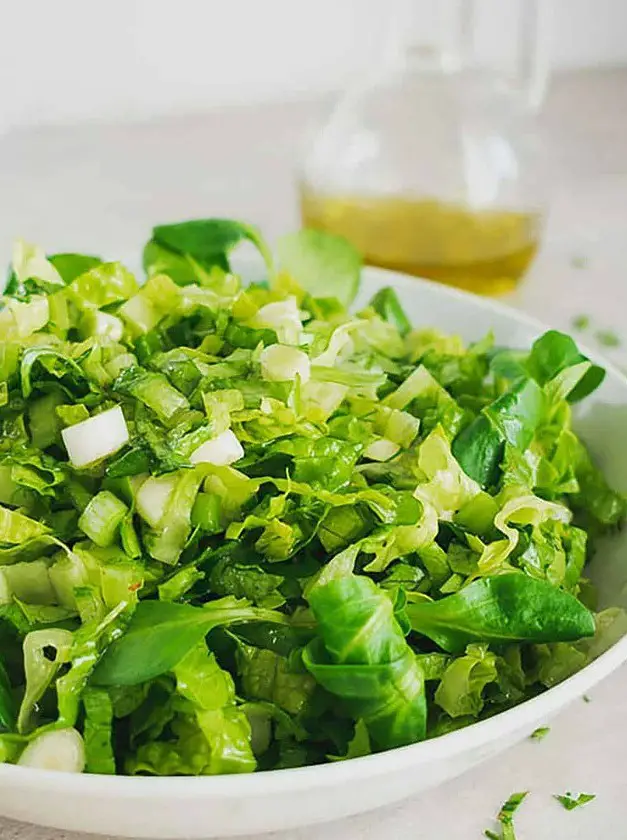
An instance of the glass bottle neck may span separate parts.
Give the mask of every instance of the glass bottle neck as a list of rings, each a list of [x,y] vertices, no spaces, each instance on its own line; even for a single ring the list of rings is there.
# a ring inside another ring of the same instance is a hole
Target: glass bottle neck
[[[545,91],[550,71],[550,26],[550,5],[544,0],[518,0],[513,4],[508,4],[503,22],[508,29],[504,34],[505,42],[512,42],[505,61],[487,54],[478,62],[475,47],[475,34],[479,8],[476,0],[396,0],[396,7],[391,24],[387,55],[395,66],[411,72],[442,73],[476,70],[491,74],[513,92],[523,97],[532,109],[538,109]]]
[[[438,72],[455,72],[466,66],[471,56],[475,19],[475,0],[439,0],[438,4],[430,0],[399,0],[399,9],[391,28],[390,55],[412,69]]]

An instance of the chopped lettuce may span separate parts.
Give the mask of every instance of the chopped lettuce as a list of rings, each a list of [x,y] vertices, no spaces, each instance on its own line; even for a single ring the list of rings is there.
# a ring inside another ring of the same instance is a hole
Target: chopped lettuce
[[[282,238],[275,260],[256,227],[220,218],[156,226],[144,250],[145,281],[139,280],[122,264],[79,253],[46,255],[37,245],[17,243],[0,313],[0,759],[17,763],[24,748],[58,734],[82,745],[86,773],[193,776],[249,772],[355,758],[439,735],[504,710],[572,675],[624,634],[627,619],[621,610],[589,611],[595,601],[585,567],[597,539],[621,526],[627,509],[573,429],[571,407],[601,383],[604,372],[579,352],[571,338],[551,330],[525,350],[494,347],[491,335],[471,345],[433,329],[414,330],[394,288],[382,288],[356,315],[348,309],[359,287],[361,258],[345,240],[313,230]],[[245,288],[232,270],[232,251],[243,241],[255,247],[265,263],[266,279]],[[509,805],[500,816],[504,831],[513,832]]]

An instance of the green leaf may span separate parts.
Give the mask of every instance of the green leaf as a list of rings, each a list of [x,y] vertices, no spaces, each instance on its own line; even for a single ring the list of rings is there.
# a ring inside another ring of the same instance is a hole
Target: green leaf
[[[79,305],[100,308],[123,301],[136,294],[139,288],[136,280],[132,273],[119,262],[110,262],[97,264],[75,278],[67,287],[67,292]]]
[[[385,320],[394,325],[397,329],[400,335],[404,337],[411,329],[411,323],[405,313],[396,293],[392,287],[384,287],[375,294],[370,302],[370,306]]]
[[[20,545],[47,533],[49,529],[43,524],[13,510],[0,506],[0,543],[7,544]]]
[[[537,580],[521,573],[509,573],[477,580],[462,588],[459,592],[436,601],[409,603],[406,611],[414,631],[427,636],[448,652],[461,652],[468,643],[476,641],[497,644],[512,642],[574,641],[595,634],[594,617],[575,597],[542,580]]]
[[[167,422],[178,412],[189,408],[188,400],[177,390],[171,386],[164,374],[150,372],[138,367],[130,367],[123,372],[114,383],[113,388],[114,392],[131,396],[151,409],[162,422]]]
[[[256,764],[250,745],[250,726],[244,714],[234,706],[223,709],[199,712],[194,715],[178,715],[170,725],[173,738],[168,741],[154,741],[141,745],[136,754],[126,761],[126,771],[131,774],[170,776],[183,775],[209,775],[252,772]]]
[[[85,721],[83,731],[83,737],[85,745],[86,763],[86,772],[109,775],[115,774],[116,770],[112,739],[113,733],[113,708],[111,698],[106,690],[89,687],[84,692],[82,698],[85,711]]]
[[[186,255],[177,253],[161,245],[152,238],[144,247],[143,256],[143,266],[148,276],[164,273],[168,275],[177,285],[182,286],[201,281],[206,270],[192,258]]]
[[[14,731],[16,723],[16,713],[11,684],[5,666],[0,659],[0,727],[5,730]]]
[[[54,265],[66,285],[71,283],[78,277],[99,265],[103,262],[100,258],[88,255],[76,253],[59,253],[48,256],[48,260]]]
[[[159,245],[177,254],[190,257],[206,267],[217,265],[228,268],[227,258],[233,248],[246,239],[255,245],[263,257],[270,271],[272,267],[272,257],[259,231],[254,226],[228,219],[203,219],[153,227],[153,240]],[[149,252],[144,258],[153,259],[153,255]]]
[[[618,493],[610,487],[602,472],[594,465],[589,454],[581,442],[576,441],[574,456],[574,470],[578,485],[578,491],[572,496],[572,504],[574,508],[582,513],[584,523],[590,531],[603,533],[616,527],[622,522],[627,512],[627,499],[624,494]]]
[[[237,667],[241,678],[242,692],[246,698],[267,701],[275,704],[293,716],[306,711],[316,685],[311,674],[299,672],[292,668],[288,659],[270,650],[239,643],[237,653]]]
[[[426,705],[423,674],[396,620],[392,600],[368,578],[349,574],[310,589],[308,598],[318,625],[318,639],[308,645],[303,654],[305,666],[322,686],[345,701],[355,720],[363,719],[376,749],[386,749],[416,742],[424,738],[426,729]]]
[[[20,372],[22,395],[26,399],[30,396],[36,386],[44,382],[52,382],[57,381],[72,397],[84,397],[94,388],[79,365],[72,359],[60,352],[46,347],[33,347],[26,350],[22,357]]]
[[[355,725],[354,734],[352,738],[348,743],[346,753],[338,756],[330,755],[327,757],[333,761],[341,761],[370,755],[372,751],[367,727],[363,720],[358,720]]]
[[[541,386],[546,384],[566,368],[589,361],[578,349],[572,338],[565,334],[552,329],[536,340],[527,361],[527,367],[530,373]],[[605,371],[597,365],[592,365],[580,382],[571,392],[568,398],[570,402],[577,402],[587,396],[599,387],[605,376]]]
[[[575,797],[568,791],[565,795],[554,795],[554,797],[566,810],[570,811],[582,806],[595,799],[597,795],[593,794],[581,793]]]
[[[89,619],[75,631],[70,649],[66,654],[66,661],[71,663],[71,668],[56,681],[59,717],[58,722],[60,726],[75,726],[79,715],[81,700],[88,682],[91,678],[104,650],[109,646],[112,641],[123,633],[128,625],[133,599],[127,589],[128,601],[121,601],[103,617],[99,615]]]
[[[543,391],[533,380],[527,379],[517,383],[508,391],[488,406],[484,408],[482,412],[455,440],[452,447],[453,454],[467,474],[485,488],[496,483],[499,467],[503,456],[505,443],[524,451],[532,441],[535,432],[544,416],[546,401]]]
[[[279,588],[285,580],[283,576],[266,570],[257,563],[242,561],[235,556],[227,555],[218,559],[213,567],[209,577],[211,591],[221,596],[233,596],[239,598],[246,598],[256,605],[267,608],[277,608],[285,602],[285,598],[280,594]]]
[[[304,289],[317,297],[334,297],[347,307],[356,296],[359,286],[362,260],[356,249],[344,238],[313,229],[304,229],[298,232],[282,237],[277,244],[277,253],[280,267],[295,279]]]
[[[466,650],[466,654],[455,659],[447,665],[434,696],[435,701],[452,719],[468,716],[477,717],[484,706],[483,691],[487,685],[497,680],[496,656],[487,650],[487,645],[479,644],[470,644]]]
[[[282,623],[286,620],[281,614],[249,607],[247,603],[230,598],[226,598],[209,604],[203,608],[163,601],[145,601],[139,603],[124,635],[113,643],[103,657],[94,674],[93,681],[95,685],[136,685],[156,677],[170,670],[184,657],[187,652],[201,641],[212,628],[226,624],[260,620]]]
[[[544,726],[545,727],[540,727],[534,730],[531,735],[531,739],[538,741],[542,740],[548,735],[550,731],[550,727]]]

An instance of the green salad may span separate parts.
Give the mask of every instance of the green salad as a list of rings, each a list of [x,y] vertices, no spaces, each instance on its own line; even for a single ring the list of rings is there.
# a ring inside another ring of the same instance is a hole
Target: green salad
[[[583,667],[600,648],[599,633],[616,619],[612,610],[595,615],[595,593],[584,571],[598,538],[622,524],[626,500],[611,489],[571,426],[571,406],[597,388],[604,375],[564,333],[548,331],[528,349],[497,347],[490,336],[470,345],[433,329],[413,329],[393,289],[383,287],[357,315],[348,311],[359,287],[360,256],[342,239],[308,230],[281,239],[273,256],[255,228],[229,220],[202,220],[156,227],[144,251],[145,280],[139,281],[123,264],[81,254],[46,255],[39,247],[17,242],[0,313],[0,760],[33,767],[105,774],[208,775],[292,767],[341,760],[415,743],[473,723],[532,697]],[[230,251],[244,239],[258,249],[265,264],[265,280],[245,286],[230,269]]]

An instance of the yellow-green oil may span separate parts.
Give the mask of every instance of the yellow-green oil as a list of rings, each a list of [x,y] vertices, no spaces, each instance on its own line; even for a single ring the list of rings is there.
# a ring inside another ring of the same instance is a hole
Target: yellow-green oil
[[[304,188],[301,192],[301,206],[303,222],[306,226],[342,235],[348,239],[361,251],[367,264],[391,269],[434,280],[482,294],[499,294],[513,289],[527,270],[537,251],[540,231],[540,218],[538,214],[500,210],[478,211],[429,199],[420,200],[400,197],[389,198],[321,195]]]

